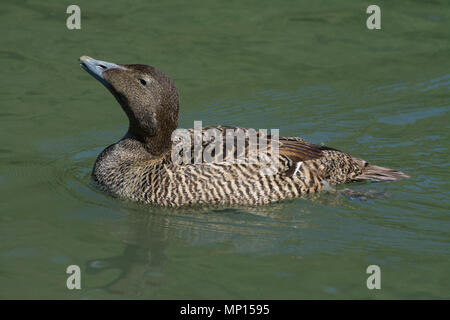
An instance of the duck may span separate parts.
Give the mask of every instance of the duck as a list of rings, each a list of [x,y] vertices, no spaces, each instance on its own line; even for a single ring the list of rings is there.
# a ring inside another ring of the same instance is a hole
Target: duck
[[[248,128],[225,126],[214,126],[186,129],[178,137],[173,138],[178,130],[179,93],[172,79],[155,67],[142,64],[118,64],[94,59],[83,55],[79,60],[81,67],[108,89],[120,105],[128,119],[128,130],[120,140],[104,149],[98,156],[92,169],[92,180],[102,190],[116,197],[162,207],[177,207],[201,205],[238,206],[258,206],[315,193],[336,185],[364,180],[379,181],[393,181],[410,177],[401,171],[378,166],[330,147],[314,144],[298,137],[285,137]],[[202,154],[198,152],[198,147],[212,149],[210,161],[202,161]],[[218,142],[211,147],[211,139],[204,139],[205,132],[213,132]],[[253,161],[245,161],[249,155],[264,154]]]

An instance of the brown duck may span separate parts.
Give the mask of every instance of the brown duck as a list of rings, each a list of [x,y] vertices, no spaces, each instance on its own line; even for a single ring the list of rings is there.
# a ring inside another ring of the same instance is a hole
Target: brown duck
[[[258,150],[266,151],[266,161],[254,162],[225,161],[234,157],[251,154],[249,139],[250,129],[217,126],[202,128],[202,132],[213,128],[225,138],[230,130],[244,134],[244,147],[239,150],[237,139],[230,150],[222,146],[210,153],[216,162],[195,161],[196,154],[194,148],[195,134],[192,128],[187,132],[192,138],[192,152],[188,153],[183,150],[175,153],[192,161],[177,162],[173,156],[175,147],[172,135],[177,128],[179,105],[179,96],[173,81],[166,75],[154,67],[140,64],[123,65],[96,60],[87,56],[81,56],[80,63],[85,70],[107,87],[121,105],[129,120],[128,130],[124,137],[101,152],[95,163],[92,174],[93,179],[102,189],[122,198],[156,205],[172,207],[201,204],[218,205],[260,205],[324,190],[326,186],[361,180],[392,181],[409,177],[402,172],[374,165],[332,148],[316,145],[295,137],[277,137],[257,132],[257,144],[260,138],[266,138],[267,144],[258,144]],[[269,172],[262,170],[269,167],[276,168]],[[208,143],[201,140],[201,146],[206,147]],[[277,163],[275,167],[267,159]],[[273,151],[276,144],[278,152]],[[278,139],[278,144],[271,143]]]

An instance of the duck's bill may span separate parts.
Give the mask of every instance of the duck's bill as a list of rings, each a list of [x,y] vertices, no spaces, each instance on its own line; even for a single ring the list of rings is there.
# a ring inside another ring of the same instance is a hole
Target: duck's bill
[[[106,80],[103,75],[103,72],[112,69],[126,69],[121,66],[114,63],[107,62],[94,59],[88,56],[83,56],[79,58],[81,67],[85,70],[104,85],[109,88],[111,86]]]

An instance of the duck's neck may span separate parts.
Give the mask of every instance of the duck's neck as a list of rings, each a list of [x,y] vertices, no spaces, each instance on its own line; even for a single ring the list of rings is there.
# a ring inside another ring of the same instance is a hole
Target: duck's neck
[[[134,133],[130,128],[127,133],[122,140],[126,140],[135,141],[139,143],[145,151],[149,153],[153,157],[157,157],[162,155],[171,150],[171,146],[172,144],[171,139],[171,135],[163,134],[156,135],[148,137],[141,137]]]

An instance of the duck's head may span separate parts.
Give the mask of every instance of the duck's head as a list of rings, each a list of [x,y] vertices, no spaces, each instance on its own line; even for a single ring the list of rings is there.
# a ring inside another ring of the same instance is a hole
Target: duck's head
[[[129,120],[129,130],[128,134],[145,144],[152,154],[159,154],[171,147],[171,134],[177,127],[179,104],[179,98],[177,90],[172,80],[166,75],[154,67],[140,64],[118,64],[97,60],[87,56],[83,56],[79,59],[82,67],[90,74],[108,88],[120,104],[127,115]]]

